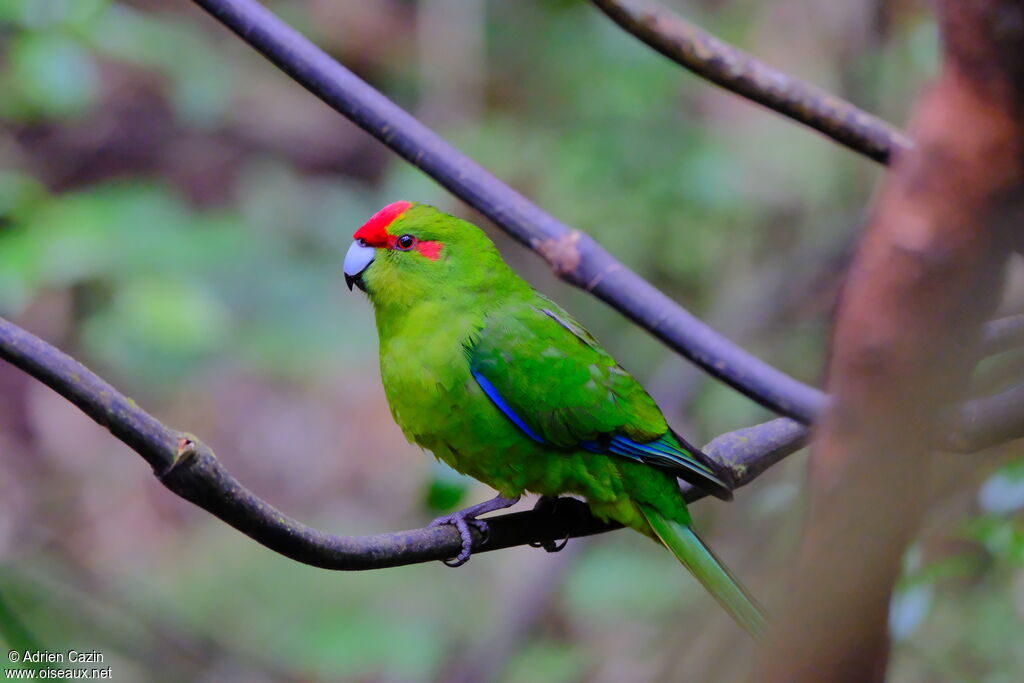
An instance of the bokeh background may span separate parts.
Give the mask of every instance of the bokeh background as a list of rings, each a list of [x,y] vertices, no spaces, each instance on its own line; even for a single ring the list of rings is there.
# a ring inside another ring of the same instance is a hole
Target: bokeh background
[[[0,313],[74,355],[168,424],[200,435],[239,479],[288,514],[331,532],[365,534],[422,526],[438,513],[492,496],[406,443],[390,418],[377,375],[376,336],[368,301],[345,290],[340,264],[352,233],[377,207],[399,198],[426,201],[483,225],[519,272],[576,314],[654,394],[675,426],[698,442],[768,417],[761,408],[705,378],[612,310],[557,281],[542,262],[282,75],[190,3],[149,0],[1,0],[0,5]],[[754,648],[666,552],[634,533],[616,532],[573,543],[558,555],[527,547],[479,556],[457,571],[435,564],[350,574],[311,569],[276,555],[161,488],[142,460],[50,390],[0,363],[0,637],[10,648],[101,650],[117,681],[579,681],[736,680],[748,674]],[[820,383],[830,310],[880,168],[876,165],[685,73],[626,34],[583,0],[291,0],[268,4],[337,58],[544,208],[593,236],[633,268],[748,349],[805,381]],[[893,681],[1017,681],[1024,666],[1024,466],[1011,445],[993,459],[946,456],[932,520],[911,552],[893,611]],[[674,0],[664,3],[781,69],[826,87],[898,124],[937,65],[937,29],[923,2]],[[798,453],[740,492],[734,505],[696,504],[698,528],[754,591],[769,594],[799,531],[804,457]],[[985,367],[990,378],[1003,377],[1015,361],[995,360]]]

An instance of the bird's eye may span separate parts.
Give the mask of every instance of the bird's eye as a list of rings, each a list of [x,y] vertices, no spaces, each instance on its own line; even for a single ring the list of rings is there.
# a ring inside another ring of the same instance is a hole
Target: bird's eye
[[[411,249],[416,245],[417,241],[415,237],[409,234],[403,234],[396,241],[396,247],[400,250],[407,251]]]

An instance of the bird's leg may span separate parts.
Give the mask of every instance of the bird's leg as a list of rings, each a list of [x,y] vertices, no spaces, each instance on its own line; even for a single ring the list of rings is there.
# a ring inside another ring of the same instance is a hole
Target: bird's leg
[[[444,525],[453,525],[458,531],[462,541],[461,552],[454,558],[443,562],[450,567],[457,567],[466,563],[470,558],[471,554],[472,538],[469,528],[471,524],[487,537],[488,529],[488,524],[484,521],[475,518],[479,515],[509,507],[520,501],[520,495],[513,498],[506,498],[499,495],[492,499],[450,514],[439,517],[430,523],[429,527]]]

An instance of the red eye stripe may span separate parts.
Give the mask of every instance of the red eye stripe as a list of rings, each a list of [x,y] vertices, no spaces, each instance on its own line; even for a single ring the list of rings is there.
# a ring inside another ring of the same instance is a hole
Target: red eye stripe
[[[386,206],[373,215],[367,222],[354,233],[353,238],[363,240],[368,246],[393,248],[396,237],[388,234],[387,227],[391,224],[413,205],[407,201],[397,201]]]
[[[440,257],[440,253],[443,246],[443,242],[433,241],[421,241],[415,247],[416,251],[431,261],[437,261]]]

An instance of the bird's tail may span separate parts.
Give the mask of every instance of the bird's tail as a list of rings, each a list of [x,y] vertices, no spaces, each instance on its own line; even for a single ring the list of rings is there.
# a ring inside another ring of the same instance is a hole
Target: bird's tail
[[[735,620],[755,638],[762,633],[766,624],[766,617],[755,600],[689,525],[666,518],[649,507],[641,505],[640,508],[657,537],[694,576]]]

